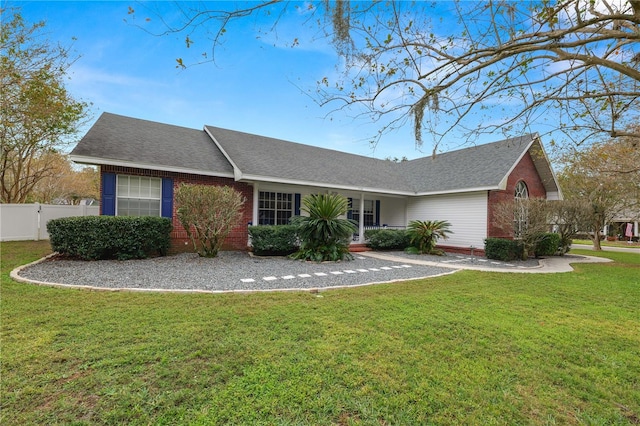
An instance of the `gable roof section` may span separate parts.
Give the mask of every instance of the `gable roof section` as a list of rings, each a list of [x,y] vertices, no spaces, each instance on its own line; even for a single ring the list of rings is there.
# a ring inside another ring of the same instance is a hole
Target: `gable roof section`
[[[382,160],[296,143],[205,125],[206,130],[236,168],[235,174],[237,179],[253,180],[350,189],[377,192],[395,193],[408,195],[413,193],[412,186],[399,169],[398,164],[386,160]]]
[[[144,168],[148,169],[229,177],[233,177],[233,168],[204,131],[127,117],[104,112],[71,153],[71,160],[80,163]]]
[[[543,185],[547,193],[547,199],[562,199],[563,197],[557,178],[552,168],[549,159],[539,138],[536,138],[529,150],[530,154]]]
[[[423,195],[503,189],[510,173],[527,152],[531,153],[535,165],[548,193],[560,193],[555,176],[537,135],[527,135],[399,163],[357,155],[210,126],[197,130],[107,113],[103,113],[71,153],[72,160],[79,163],[110,165],[226,177],[232,177],[238,180],[273,182],[370,192],[404,195]]]
[[[434,157],[426,157],[413,160],[400,164],[405,168],[404,172],[411,180],[412,186],[417,194],[431,194],[479,190],[498,189],[506,183],[506,178],[531,146],[537,136],[532,134],[524,136],[439,154]]]

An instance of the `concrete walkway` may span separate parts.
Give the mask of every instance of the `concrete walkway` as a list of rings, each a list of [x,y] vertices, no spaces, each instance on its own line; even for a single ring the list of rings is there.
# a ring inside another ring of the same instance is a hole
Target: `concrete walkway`
[[[511,273],[561,273],[574,271],[571,264],[576,263],[602,263],[611,262],[611,259],[599,257],[578,255],[560,256],[539,259],[539,265],[534,267],[518,267],[508,268],[504,267],[496,268],[489,265],[475,265],[460,263],[454,264],[416,259],[412,259],[370,251],[358,253],[360,255],[385,260],[411,264],[431,266],[461,270],[470,270]]]

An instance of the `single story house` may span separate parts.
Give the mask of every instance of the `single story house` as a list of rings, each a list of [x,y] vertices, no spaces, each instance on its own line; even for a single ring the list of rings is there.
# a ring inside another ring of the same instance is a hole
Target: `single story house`
[[[173,193],[180,183],[191,183],[232,186],[246,197],[242,224],[234,229],[226,242],[226,248],[246,249],[248,244],[248,226],[286,224],[290,217],[300,214],[301,198],[308,194],[336,192],[347,197],[352,204],[348,216],[358,223],[359,231],[354,237],[354,244],[364,244],[364,229],[380,227],[403,228],[412,220],[448,220],[451,224],[452,235],[441,247],[458,252],[482,251],[486,237],[510,237],[492,222],[492,209],[499,201],[522,197],[562,198],[560,188],[538,135],[528,135],[403,162],[383,160],[210,126],[198,130],[107,113],[103,113],[71,153],[72,161],[99,166],[101,179],[101,215],[156,215],[172,218],[174,251],[187,244],[187,236],[176,217]]]

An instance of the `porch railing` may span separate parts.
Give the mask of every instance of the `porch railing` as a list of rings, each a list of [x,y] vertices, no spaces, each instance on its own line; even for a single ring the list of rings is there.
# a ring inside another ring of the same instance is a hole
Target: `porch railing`
[[[401,226],[389,225],[383,224],[385,225],[376,225],[364,226],[364,231],[370,230],[383,229],[406,229],[406,226]],[[358,242],[359,240],[359,233],[354,233],[352,236],[352,242]]]

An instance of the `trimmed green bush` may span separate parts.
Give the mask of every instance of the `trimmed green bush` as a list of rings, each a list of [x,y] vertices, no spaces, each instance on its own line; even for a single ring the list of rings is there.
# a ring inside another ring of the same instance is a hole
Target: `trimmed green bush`
[[[140,258],[145,258],[154,253],[165,255],[170,246],[170,234],[172,227],[170,219],[165,218],[145,216],[141,217],[116,216],[86,216],[54,219],[47,223],[47,230],[49,234],[52,249],[61,254],[79,258],[85,260],[111,259],[115,258],[121,260]]]
[[[561,244],[561,236],[556,233],[545,233],[537,239],[537,242],[534,248],[534,254],[536,257],[543,256],[552,256],[558,254]]]
[[[496,238],[487,238],[485,241],[485,254],[487,258],[497,260],[506,261],[510,261],[522,258],[524,251],[523,243],[519,240],[515,240]]]
[[[410,237],[405,229],[373,229],[371,230],[365,230],[365,238],[367,241],[367,246],[375,250],[403,250],[409,246],[410,242]]]
[[[249,227],[249,233],[254,253],[258,255],[267,255],[283,256],[291,254],[295,252],[299,249],[299,242],[297,234],[297,227],[290,225],[282,225],[262,226],[253,226]]]

